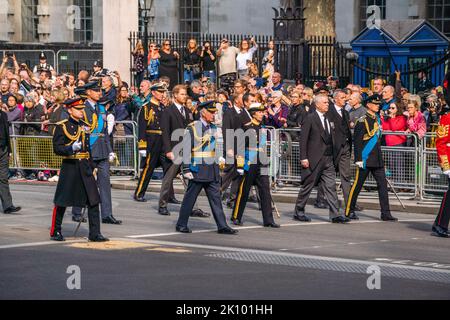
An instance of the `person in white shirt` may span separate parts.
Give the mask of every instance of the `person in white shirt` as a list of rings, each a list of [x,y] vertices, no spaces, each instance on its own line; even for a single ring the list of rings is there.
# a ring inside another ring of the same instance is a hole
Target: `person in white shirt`
[[[258,47],[257,43],[256,43],[254,38],[251,38],[250,41],[246,39],[242,40],[240,44],[239,54],[238,54],[236,58],[237,64],[237,70],[239,78],[241,78],[248,75],[248,70],[247,61],[253,61],[253,56],[256,51],[257,51]],[[251,42],[252,46],[250,48],[250,44]]]

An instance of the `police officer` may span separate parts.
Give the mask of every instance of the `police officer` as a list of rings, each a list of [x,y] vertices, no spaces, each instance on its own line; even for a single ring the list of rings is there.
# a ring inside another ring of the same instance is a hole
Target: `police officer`
[[[114,161],[115,157],[109,141],[109,136],[107,130],[107,116],[105,106],[98,103],[102,96],[101,86],[98,81],[89,83],[84,86],[87,98],[85,104],[83,121],[89,125],[91,135],[90,136],[91,157],[97,171],[97,182],[100,193],[101,203],[102,222],[106,224],[111,224],[120,225],[123,221],[116,220],[112,213],[111,185],[110,176],[110,162]],[[79,222],[80,220],[85,221],[81,215],[82,208],[78,207],[74,207],[72,211],[73,220]]]
[[[254,103],[249,107],[248,111],[252,117],[251,121],[244,126],[245,137],[239,139],[237,161],[237,170],[240,175],[243,175],[243,179],[240,185],[233,212],[231,221],[236,225],[242,225],[242,218],[249,196],[251,187],[256,184],[261,203],[261,207],[264,227],[280,228],[280,226],[275,223],[272,212],[272,200],[270,191],[269,170],[269,163],[266,152],[267,150],[267,130],[262,123],[266,108],[259,103]]]
[[[391,215],[388,195],[387,182],[381,148],[381,121],[379,113],[382,102],[380,96],[376,94],[366,99],[367,111],[366,115],[359,119],[355,127],[354,140],[355,163],[357,167],[356,177],[352,187],[346,207],[346,217],[355,220],[359,219],[355,212],[355,206],[360,192],[369,173],[371,173],[376,180],[380,202],[381,212],[381,220],[386,221],[398,221]]]
[[[440,237],[448,237],[448,229],[450,218],[450,194],[449,196],[450,188],[450,92],[449,88],[450,82],[450,73],[447,73],[444,85],[446,92],[446,99],[447,105],[442,108],[440,122],[437,130],[436,149],[437,147],[438,160],[444,173],[448,178],[449,187],[447,191],[444,195],[438,215],[432,228],[433,235]]]
[[[167,90],[166,84],[161,82],[151,87],[152,96],[150,100],[144,104],[140,110],[138,118],[138,125],[139,139],[138,146],[140,156],[145,158],[145,164],[136,189],[134,195],[134,200],[140,202],[146,202],[145,194],[154,171],[157,167],[162,166],[161,159],[163,142],[162,139],[161,118],[164,110],[164,108],[161,104],[164,94]]]
[[[63,157],[63,161],[60,172],[60,176],[55,194],[54,201],[55,206],[53,212],[51,231],[50,232],[51,240],[58,241],[65,241],[64,237],[61,232],[61,227],[66,207],[72,206],[77,207],[88,207],[89,227],[89,240],[95,242],[100,242],[109,241],[100,232],[100,227],[99,208],[100,198],[93,172],[93,164],[90,155],[90,145],[89,141],[90,130],[82,120],[84,116],[83,110],[85,107],[81,98],[78,98],[65,102],[65,104],[71,118],[59,122],[56,127],[53,138],[53,145],[55,154]]]
[[[230,228],[227,224],[221,201],[220,190],[220,181],[219,166],[216,160],[216,136],[217,128],[213,123],[215,114],[217,111],[214,100],[199,104],[200,120],[195,121],[188,126],[183,140],[183,155],[185,151],[190,157],[183,157],[183,164],[182,168],[184,178],[189,180],[188,186],[180,209],[179,218],[176,227],[176,231],[183,233],[191,233],[192,231],[188,227],[188,221],[195,203],[201,191],[205,190],[218,230],[218,234],[236,234],[237,230]],[[220,162],[223,166],[226,160],[221,156]]]

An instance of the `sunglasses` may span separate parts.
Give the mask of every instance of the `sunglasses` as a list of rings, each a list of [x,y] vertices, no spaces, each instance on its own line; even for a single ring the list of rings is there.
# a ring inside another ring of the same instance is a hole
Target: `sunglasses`
[[[170,43],[164,43],[164,46],[170,46]]]

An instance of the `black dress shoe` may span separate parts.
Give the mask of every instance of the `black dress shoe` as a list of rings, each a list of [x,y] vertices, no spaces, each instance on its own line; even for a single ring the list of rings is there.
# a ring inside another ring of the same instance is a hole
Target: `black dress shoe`
[[[89,237],[89,241],[94,242],[108,242],[109,240],[109,239],[105,237],[101,234],[99,234],[94,237]]]
[[[437,225],[433,225],[432,230],[432,235],[435,236],[444,238],[448,238],[449,236],[447,231],[443,228]]]
[[[79,216],[72,216],[72,221],[79,223],[81,222],[82,223],[86,223],[87,221],[87,219],[83,217]]]
[[[332,223],[341,224],[345,224],[349,222],[351,220],[346,218],[345,218],[341,216],[337,217],[332,219]]]
[[[222,234],[233,235],[238,233],[238,230],[233,229],[228,227],[221,229],[218,230],[219,235],[220,234]]]
[[[210,214],[203,211],[204,210],[199,209],[196,209],[192,210],[192,211],[190,216],[192,217],[196,217],[205,218],[210,217]]]
[[[174,197],[172,199],[171,197],[168,201],[168,203],[172,204],[176,204],[178,205],[182,203],[182,202],[178,200]]]
[[[384,221],[389,221],[393,222],[398,221],[398,219],[394,217],[390,214],[384,215],[382,214],[381,216],[381,220]]]
[[[240,221],[236,219],[233,219],[232,217],[231,221],[234,225],[239,226],[243,226],[243,223]]]
[[[353,213],[352,213],[347,217],[351,220],[358,220],[360,219],[356,214],[354,211]]]
[[[103,219],[102,218],[102,223],[106,224],[121,225],[123,221],[115,219],[112,215],[107,217]]]
[[[278,228],[282,227],[278,224],[274,223],[270,223],[268,224],[264,224],[264,227],[271,228]]]
[[[304,214],[294,214],[294,220],[296,220],[302,222],[311,222],[311,218],[310,218]]]
[[[21,207],[18,207],[12,206],[4,210],[4,214],[11,214],[19,212],[21,209]]]
[[[50,239],[54,241],[62,242],[66,240],[65,239],[61,233],[62,232],[55,232],[53,236]]]
[[[138,197],[134,196],[134,200],[137,202],[147,202],[147,200],[143,197]]]
[[[158,211],[159,214],[165,216],[170,216],[170,212],[168,211],[167,207],[160,207]]]
[[[184,227],[176,226],[176,231],[182,233],[192,233],[191,229],[187,228],[189,227]]]

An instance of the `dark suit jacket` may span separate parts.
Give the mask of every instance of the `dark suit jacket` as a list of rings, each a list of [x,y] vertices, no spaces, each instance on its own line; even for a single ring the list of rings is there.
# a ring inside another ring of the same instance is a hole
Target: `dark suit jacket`
[[[6,152],[11,153],[12,151],[10,142],[9,125],[6,113],[0,110],[0,149],[5,149]]]
[[[334,123],[334,142],[335,158],[335,162],[338,162],[341,156],[344,149],[343,147],[347,144],[347,140],[350,146],[352,146],[352,136],[350,126],[349,113],[344,109],[342,109],[342,113],[343,117],[340,116],[333,104],[330,104],[329,110],[326,115],[329,121]]]
[[[163,153],[166,154],[172,151],[172,150],[178,143],[182,141],[182,135],[178,141],[171,141],[171,137],[173,132],[178,129],[185,129],[193,120],[193,116],[191,111],[185,107],[186,120],[183,117],[175,104],[172,104],[166,109],[164,111],[161,118],[161,124],[163,144]]]
[[[251,122],[252,118],[249,115],[247,111],[243,110],[242,111],[239,116],[240,122],[240,126],[238,127],[244,129],[244,126],[250,122]]]
[[[310,112],[306,117],[303,123],[302,129],[300,135],[300,156],[301,160],[309,159],[310,167],[306,169],[302,167],[302,180],[306,176],[310,174],[317,166],[324,155],[326,148],[326,134],[321,121],[317,112]],[[332,128],[330,128],[333,141],[334,145],[334,134]]]
[[[226,150],[228,146],[227,145],[227,130],[233,130],[233,132],[238,129],[242,127],[241,126],[240,114],[238,114],[234,107],[233,108],[229,108],[225,111],[223,115],[222,126],[223,139],[223,143],[224,149],[223,147],[224,158],[226,158]],[[236,141],[234,143],[234,147],[235,153],[237,149]]]

